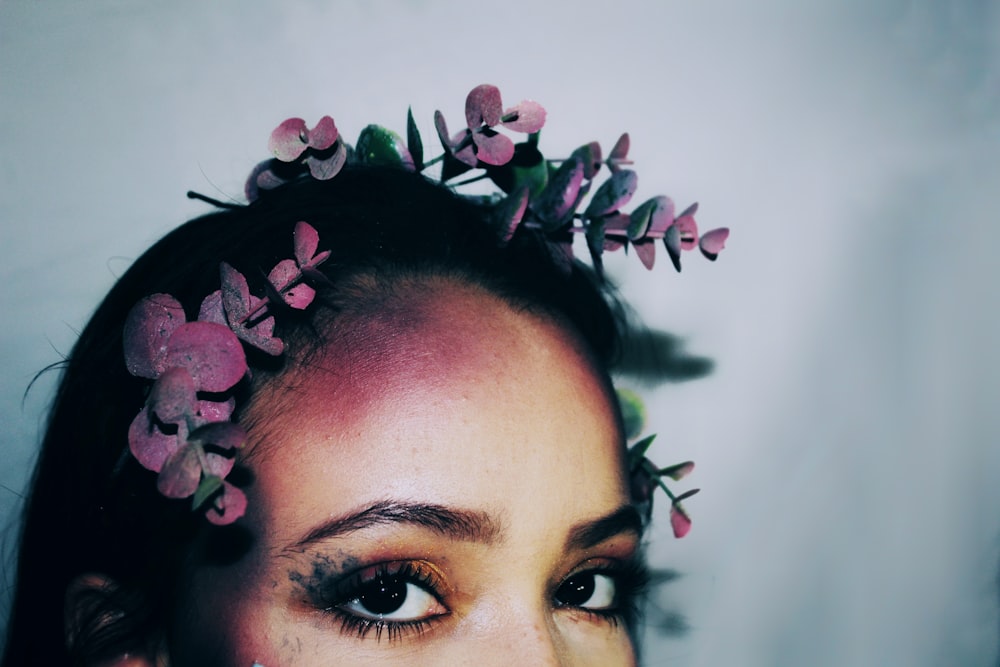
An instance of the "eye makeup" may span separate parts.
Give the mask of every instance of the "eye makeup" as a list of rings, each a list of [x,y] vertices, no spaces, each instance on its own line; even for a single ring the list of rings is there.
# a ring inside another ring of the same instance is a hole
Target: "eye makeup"
[[[333,620],[343,635],[363,640],[370,639],[379,642],[384,636],[390,643],[419,636],[453,616],[452,599],[455,592],[440,569],[424,559],[397,560],[368,564],[354,558],[347,558],[337,566],[328,557],[316,557],[310,575],[292,571],[288,577],[300,590],[304,603]],[[632,628],[638,617],[638,602],[649,578],[645,565],[637,556],[628,559],[588,558],[553,585],[548,594],[554,612],[572,614],[592,622]]]

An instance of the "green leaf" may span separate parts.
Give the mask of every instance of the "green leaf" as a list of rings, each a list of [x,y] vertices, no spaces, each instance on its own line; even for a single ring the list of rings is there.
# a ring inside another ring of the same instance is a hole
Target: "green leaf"
[[[627,456],[630,471],[637,469],[644,459],[645,455],[657,435],[653,434],[637,442],[628,449]]]
[[[638,437],[644,429],[647,416],[646,408],[640,396],[630,389],[618,388],[616,392],[623,420],[626,440],[631,441]]]
[[[205,502],[211,498],[222,488],[223,482],[221,477],[214,475],[208,475],[203,478],[193,496],[193,510],[199,509]]]
[[[393,166],[401,167],[413,171],[415,167],[414,159],[399,135],[384,127],[372,124],[362,130],[355,147],[355,157],[361,164]]]
[[[424,166],[423,161],[423,146],[421,137],[412,113],[412,107],[408,107],[407,120],[407,145],[413,160],[415,170],[419,172],[423,170]]]

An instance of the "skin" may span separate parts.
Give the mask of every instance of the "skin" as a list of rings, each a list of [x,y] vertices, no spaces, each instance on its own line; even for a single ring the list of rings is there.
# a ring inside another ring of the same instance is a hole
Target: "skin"
[[[625,624],[554,600],[568,576],[597,567],[616,567],[635,558],[639,536],[628,502],[621,435],[609,390],[573,335],[549,318],[517,310],[481,289],[437,278],[400,290],[379,307],[377,320],[344,316],[337,339],[302,372],[289,374],[255,396],[249,410],[253,451],[248,460],[256,481],[248,487],[249,512],[241,521],[254,537],[249,552],[235,564],[194,568],[170,644],[158,658],[161,663],[276,667],[343,664],[626,665],[636,662]],[[335,612],[345,577],[372,575],[372,567],[417,570],[432,596],[408,587],[406,599],[432,618],[418,629],[359,632]]]

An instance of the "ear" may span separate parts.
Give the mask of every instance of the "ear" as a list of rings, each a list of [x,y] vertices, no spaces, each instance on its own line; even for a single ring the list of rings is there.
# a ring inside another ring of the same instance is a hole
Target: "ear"
[[[68,652],[83,664],[104,667],[166,667],[169,663],[164,650],[144,648],[153,645],[148,639],[134,636],[136,597],[127,593],[112,579],[100,574],[88,573],[76,577],[67,587],[64,610],[64,622],[65,638]]]

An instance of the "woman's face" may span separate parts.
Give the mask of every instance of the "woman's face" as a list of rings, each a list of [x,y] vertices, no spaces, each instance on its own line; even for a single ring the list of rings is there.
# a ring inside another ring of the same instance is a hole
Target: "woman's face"
[[[379,316],[347,327],[306,372],[295,373],[257,394],[251,409],[254,483],[249,488],[250,509],[243,520],[255,538],[248,554],[235,565],[200,567],[193,577],[183,619],[170,649],[173,664],[227,664],[235,667],[352,664],[532,664],[615,665],[635,662],[624,619],[637,585],[638,514],[629,506],[621,440],[610,396],[575,341],[562,328],[538,316],[516,311],[487,293],[441,279],[404,291],[379,306]]]

